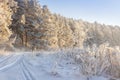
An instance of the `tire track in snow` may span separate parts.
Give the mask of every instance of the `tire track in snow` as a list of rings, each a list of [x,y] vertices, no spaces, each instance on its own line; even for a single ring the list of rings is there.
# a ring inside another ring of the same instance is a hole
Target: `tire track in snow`
[[[8,56],[2,56],[0,59],[0,64],[4,62],[4,61],[8,61],[7,60],[12,58],[13,56],[14,55],[10,55]]]
[[[2,65],[2,67],[0,67],[0,71],[3,71],[10,68],[14,67],[16,65],[20,65],[20,70],[21,70],[23,74],[22,75],[24,76],[24,80],[36,80],[32,75],[30,72],[31,71],[27,68],[31,65],[28,64],[28,60],[24,58],[26,57],[23,55],[9,55],[11,56],[7,56],[2,59],[1,58],[0,65]],[[7,64],[8,63],[10,64]],[[6,65],[5,66],[5,64],[6,64]]]
[[[30,72],[31,71],[27,68],[31,65],[27,64],[27,60],[25,60],[25,56],[22,60],[20,66],[21,64],[21,69],[25,78],[25,80],[36,80]]]
[[[11,56],[1,61],[0,65],[3,64],[3,65],[3,67],[0,67],[0,71],[2,71],[9,68],[13,68],[11,67],[20,63],[19,62],[22,60],[22,56]],[[11,60],[15,60],[14,61],[6,65],[4,65],[5,64]],[[13,59],[14,57],[15,59],[16,60]]]

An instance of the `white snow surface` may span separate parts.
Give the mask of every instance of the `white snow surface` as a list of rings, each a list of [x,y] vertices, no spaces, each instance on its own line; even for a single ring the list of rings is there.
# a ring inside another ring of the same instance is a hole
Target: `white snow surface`
[[[35,52],[40,54],[34,55],[34,53],[30,52],[24,53],[26,52],[22,52],[19,54],[13,54],[5,56],[0,56],[0,80],[88,80],[87,78],[87,77],[80,74],[79,66],[75,64],[73,60],[67,57],[66,58],[61,55],[63,54],[56,53],[56,54],[48,52]],[[108,80],[107,78],[103,77],[98,77],[94,76],[96,77],[91,77],[89,80]]]

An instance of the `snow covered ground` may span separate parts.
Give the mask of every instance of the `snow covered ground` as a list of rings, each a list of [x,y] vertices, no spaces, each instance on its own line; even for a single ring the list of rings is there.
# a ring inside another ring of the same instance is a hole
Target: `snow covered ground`
[[[30,52],[24,53],[25,52],[18,54],[13,54],[5,56],[0,56],[0,80],[109,80],[109,79],[102,77],[92,77],[89,79],[87,79],[87,77],[80,74],[79,66],[75,64],[73,60],[67,57],[62,57],[64,56],[58,53],[55,54],[50,52],[37,52],[40,54],[34,55],[35,54]]]

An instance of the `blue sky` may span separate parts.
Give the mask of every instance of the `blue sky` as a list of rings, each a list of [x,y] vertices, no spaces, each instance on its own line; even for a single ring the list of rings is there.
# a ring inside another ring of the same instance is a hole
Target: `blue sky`
[[[53,13],[57,13],[62,15],[66,17],[69,17],[77,19],[82,19],[86,21],[92,22],[96,21],[100,23],[108,24],[113,25],[120,25],[120,0],[39,0],[41,5],[47,5],[51,12]]]

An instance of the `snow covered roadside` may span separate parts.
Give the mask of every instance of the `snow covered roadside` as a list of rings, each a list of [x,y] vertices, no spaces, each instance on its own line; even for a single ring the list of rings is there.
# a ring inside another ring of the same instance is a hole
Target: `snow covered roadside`
[[[58,53],[55,54],[48,52],[39,53],[39,55],[32,55],[34,54],[30,52],[26,53],[23,52],[23,54],[14,54],[6,56],[0,56],[0,80],[88,80],[87,77],[86,77],[81,74],[80,73],[78,64],[77,66],[72,59],[66,57],[66,58],[64,57],[63,59],[63,55],[59,54],[60,53],[56,54]],[[102,77],[91,77],[90,80],[109,80],[109,79]]]

